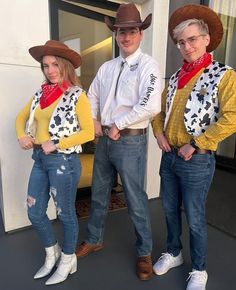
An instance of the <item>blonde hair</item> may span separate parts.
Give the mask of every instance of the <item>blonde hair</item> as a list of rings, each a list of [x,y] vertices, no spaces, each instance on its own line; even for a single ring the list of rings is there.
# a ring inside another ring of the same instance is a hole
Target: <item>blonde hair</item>
[[[66,59],[58,56],[55,56],[56,60],[57,61],[61,76],[61,83],[64,81],[68,82],[70,86],[78,86],[82,87],[81,84],[80,80],[76,73],[75,69],[72,63]],[[42,61],[41,64],[41,69],[45,77],[45,79],[46,83],[50,83],[50,82],[46,77],[44,73],[44,69]]]
[[[186,28],[189,26],[193,25],[197,25],[199,29],[201,34],[206,35],[210,34],[209,33],[209,29],[207,24],[201,19],[202,20],[197,19],[193,18],[195,19],[189,19],[182,22],[176,26],[173,30],[173,38],[175,39],[179,38],[178,37],[184,30]]]

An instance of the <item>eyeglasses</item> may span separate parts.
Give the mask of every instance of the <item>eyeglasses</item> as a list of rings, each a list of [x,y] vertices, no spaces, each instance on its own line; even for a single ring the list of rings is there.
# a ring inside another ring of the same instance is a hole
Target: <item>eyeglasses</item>
[[[121,30],[117,30],[117,36],[120,38],[126,38],[124,37],[129,36],[131,38],[135,38],[140,31],[139,29],[131,29],[127,30],[119,29]]]
[[[179,40],[176,45],[177,45],[178,50],[179,49],[183,49],[185,46],[187,42],[192,48],[195,44],[196,45],[197,42],[199,37],[203,36],[207,36],[205,34],[201,34],[199,35],[190,37],[185,40]]]

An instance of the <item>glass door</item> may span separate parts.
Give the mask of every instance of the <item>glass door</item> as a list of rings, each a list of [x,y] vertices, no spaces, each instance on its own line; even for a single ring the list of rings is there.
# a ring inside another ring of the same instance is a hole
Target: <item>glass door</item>
[[[82,65],[78,72],[83,88],[87,91],[99,67],[106,61],[117,55],[117,52],[113,38],[112,32],[109,30],[104,22],[104,16],[107,15],[111,17],[115,17],[115,11],[119,5],[111,2],[109,5],[106,1],[70,1],[50,0],[51,38],[53,39],[57,39],[63,42],[73,49],[79,52],[82,58]]]

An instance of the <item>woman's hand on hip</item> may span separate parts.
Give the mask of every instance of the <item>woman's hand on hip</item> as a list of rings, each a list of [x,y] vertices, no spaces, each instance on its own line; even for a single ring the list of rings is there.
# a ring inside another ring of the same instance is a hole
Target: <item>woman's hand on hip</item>
[[[22,149],[27,150],[32,149],[35,141],[33,137],[29,136],[25,136],[18,139],[19,144]]]
[[[43,152],[47,155],[56,150],[57,150],[57,148],[53,141],[49,140],[45,142],[42,144],[42,146]]]

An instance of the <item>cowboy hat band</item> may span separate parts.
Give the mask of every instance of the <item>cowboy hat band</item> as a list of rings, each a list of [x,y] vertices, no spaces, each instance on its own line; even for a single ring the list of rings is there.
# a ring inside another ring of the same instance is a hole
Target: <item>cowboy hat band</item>
[[[176,39],[174,39],[173,35],[173,31],[177,25],[181,24],[180,23],[189,19],[197,19],[202,20],[208,25],[210,37],[210,42],[207,48],[208,53],[209,52],[213,51],[217,48],[221,41],[223,36],[223,28],[221,20],[215,12],[207,6],[195,4],[190,4],[192,5],[186,5],[175,10],[171,16],[169,22],[169,33],[173,41],[176,43]]]
[[[117,30],[119,28],[123,28],[138,27],[142,30],[144,30],[150,26],[152,19],[152,14],[150,14],[146,17],[144,21],[142,22],[140,15],[140,14],[137,8],[134,4],[130,3],[131,4],[121,4],[118,9],[116,15],[115,23],[113,24],[111,20],[108,16],[105,16],[105,22],[109,29],[113,31]]]
[[[48,40],[45,44],[45,45],[31,47],[29,50],[30,55],[37,61],[40,62],[42,61],[42,57],[46,55],[50,55],[57,56],[64,58],[71,62],[73,64],[74,68],[78,68],[81,64],[81,56],[75,51],[71,49],[66,45],[63,43],[59,41],[53,40]]]

